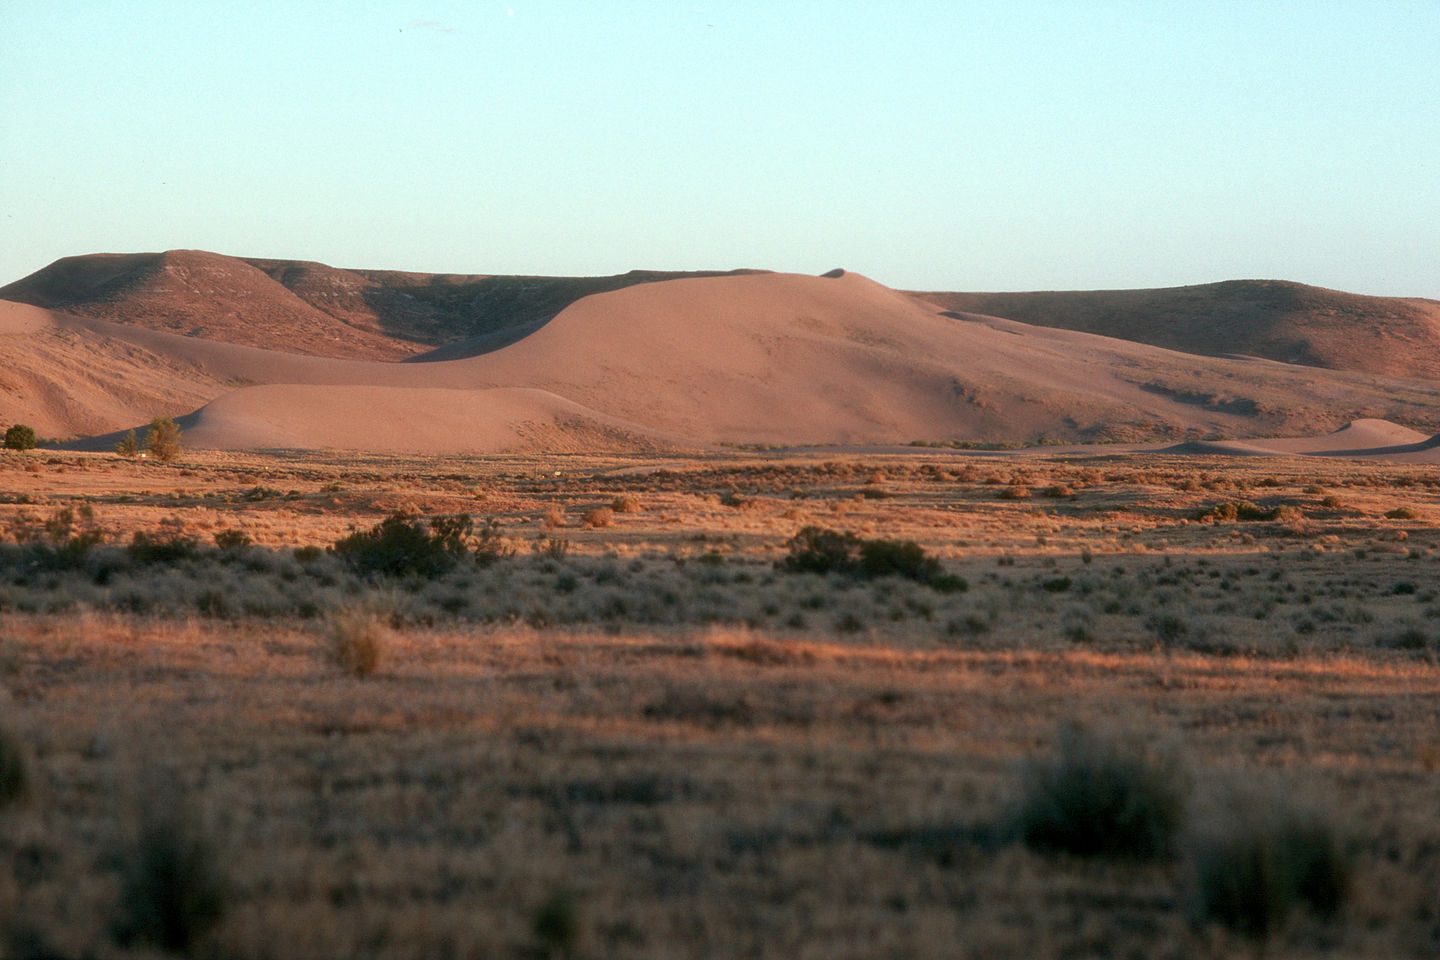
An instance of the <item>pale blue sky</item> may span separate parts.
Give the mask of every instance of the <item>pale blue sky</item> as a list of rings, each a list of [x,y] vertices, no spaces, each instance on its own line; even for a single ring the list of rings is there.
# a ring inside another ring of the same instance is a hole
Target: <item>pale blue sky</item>
[[[600,274],[627,270],[756,267],[813,273],[842,265],[899,288],[1034,289],[1157,286],[1246,277],[1286,278],[1360,292],[1440,297],[1440,1],[1134,2],[570,2],[531,0],[384,3],[0,0],[0,284],[69,254],[193,247],[237,255],[313,259],[340,266],[479,273]]]

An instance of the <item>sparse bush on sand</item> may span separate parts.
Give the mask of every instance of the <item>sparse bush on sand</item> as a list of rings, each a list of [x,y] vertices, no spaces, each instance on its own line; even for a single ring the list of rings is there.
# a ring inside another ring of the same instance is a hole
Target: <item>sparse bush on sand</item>
[[[130,429],[115,445],[114,452],[123,457],[132,459],[138,456],[141,448],[140,442],[134,429]]]
[[[169,462],[178,458],[183,450],[181,443],[181,431],[171,418],[157,416],[150,424],[145,436],[144,447],[153,458],[162,462]]]
[[[1201,920],[1214,921],[1262,944],[1284,925],[1295,909],[1303,905],[1323,920],[1333,918],[1343,905],[1351,886],[1353,864],[1346,842],[1332,822],[1316,811],[1297,807],[1277,793],[1265,797],[1249,796],[1234,802],[1217,829],[1195,841],[1191,852],[1196,910]]]
[[[1139,860],[1162,859],[1172,854],[1184,821],[1187,782],[1174,755],[1145,750],[1136,743],[1098,735],[1076,724],[1062,727],[1053,756],[1031,760],[1023,770],[1022,794],[1014,819],[1019,838],[1032,849],[1091,857]]]
[[[635,513],[641,511],[641,505],[639,499],[632,495],[621,495],[612,499],[611,508],[615,513]]]

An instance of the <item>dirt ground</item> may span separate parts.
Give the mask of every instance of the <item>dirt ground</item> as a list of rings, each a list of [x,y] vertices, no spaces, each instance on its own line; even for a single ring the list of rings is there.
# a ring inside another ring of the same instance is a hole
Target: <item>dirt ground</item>
[[[193,453],[169,465],[40,450],[0,458],[0,726],[27,773],[25,791],[0,809],[0,949],[15,957],[149,956],[171,950],[209,957],[1227,957],[1430,957],[1440,952],[1440,587],[1440,469],[1313,459],[985,456],[929,451],[881,456],[736,451],[715,458],[397,458]],[[1031,848],[1020,834],[1029,762],[1052,755],[1069,723],[1177,761],[1186,814],[1167,856],[1115,860]],[[1227,829],[1234,796],[1313,811],[1334,831],[1350,865],[1348,892],[1333,918],[1298,905],[1260,944],[1207,915],[1193,851],[1207,829]],[[431,578],[358,577],[323,548],[396,512],[483,520],[493,556]],[[807,526],[918,544],[965,586],[785,570],[792,536]],[[199,899],[193,935],[167,947],[143,936],[144,869],[158,824],[188,841],[173,887],[214,891],[214,922]],[[373,641],[374,671],[345,672],[334,655],[347,630]],[[104,543],[71,567],[37,564],[85,530]],[[125,550],[136,534],[194,549],[162,563]]]

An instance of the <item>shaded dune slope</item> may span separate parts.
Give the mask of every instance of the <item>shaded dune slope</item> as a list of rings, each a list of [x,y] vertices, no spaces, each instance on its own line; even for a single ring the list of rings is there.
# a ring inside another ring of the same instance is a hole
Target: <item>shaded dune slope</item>
[[[1440,302],[1416,298],[1371,297],[1276,280],[1242,280],[1181,287],[1133,290],[994,293],[926,293],[917,295],[947,310],[994,315],[1030,323],[1110,336],[1203,355],[1247,354],[1284,362],[1405,377],[1440,378]]]

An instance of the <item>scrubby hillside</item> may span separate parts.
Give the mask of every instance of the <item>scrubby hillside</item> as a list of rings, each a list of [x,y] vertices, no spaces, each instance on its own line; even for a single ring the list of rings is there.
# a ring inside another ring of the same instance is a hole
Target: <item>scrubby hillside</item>
[[[640,283],[713,273],[635,271],[610,277],[538,277],[426,274],[375,270],[344,270],[313,262],[238,258],[202,251],[178,250],[161,253],[87,255],[65,258],[0,289],[0,298],[89,317],[211,340],[317,356],[393,361],[445,346],[450,357],[489,348],[546,321],[580,297]]]
[[[1247,354],[1285,362],[1406,377],[1440,378],[1440,301],[1364,296],[1284,281],[1240,280],[1192,286],[1138,290],[999,293],[925,293],[917,295],[948,310],[999,316],[1028,323],[1082,331],[1206,355]]]

